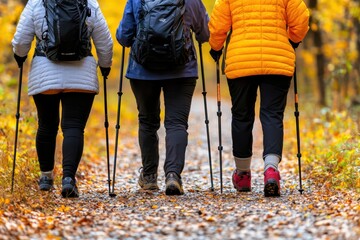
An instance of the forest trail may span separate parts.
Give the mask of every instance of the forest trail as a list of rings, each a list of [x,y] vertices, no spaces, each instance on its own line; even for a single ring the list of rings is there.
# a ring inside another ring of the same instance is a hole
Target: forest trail
[[[196,96],[193,101],[189,126],[189,142],[186,158],[186,165],[182,175],[184,186],[185,196],[168,196],[164,194],[165,180],[162,166],[165,154],[163,124],[159,132],[160,142],[159,191],[149,192],[140,190],[137,183],[140,158],[137,137],[120,135],[115,191],[117,196],[112,198],[108,196],[106,161],[82,163],[85,167],[81,167],[77,176],[80,193],[80,199],[61,199],[60,194],[61,182],[56,182],[56,189],[39,197],[38,190],[30,191],[27,197],[33,199],[32,204],[20,205],[22,209],[10,205],[13,209],[3,212],[0,219],[0,239],[18,238],[23,239],[185,239],[338,239],[359,239],[360,235],[359,199],[352,193],[332,192],[304,178],[304,192],[301,196],[298,190],[298,177],[296,172],[297,160],[284,159],[280,166],[281,176],[281,198],[264,198],[263,193],[263,177],[261,127],[257,118],[254,130],[254,159],[252,165],[252,193],[237,193],[231,184],[231,176],[234,166],[231,150],[230,125],[231,121],[230,102],[222,101],[223,180],[224,188],[220,194],[218,139],[218,124],[216,99],[208,98],[214,181],[215,192],[210,190],[209,166],[203,100],[202,96]]]

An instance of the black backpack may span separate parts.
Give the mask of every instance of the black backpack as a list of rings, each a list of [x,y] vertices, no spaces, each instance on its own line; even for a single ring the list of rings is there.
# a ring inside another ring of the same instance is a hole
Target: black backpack
[[[45,8],[45,20],[49,29],[42,31],[42,39],[40,40],[36,50],[37,55],[45,56],[52,61],[71,61],[80,60],[85,57],[91,55],[91,45],[90,36],[86,22],[86,18],[91,15],[91,11],[87,4],[87,0],[42,0]]]
[[[185,65],[189,60],[191,52],[186,46],[186,39],[184,31],[184,22],[183,17],[185,10],[184,0],[141,0],[140,20],[137,29],[136,37],[131,49],[131,54],[135,61],[150,70],[164,70],[173,69],[177,67]]]

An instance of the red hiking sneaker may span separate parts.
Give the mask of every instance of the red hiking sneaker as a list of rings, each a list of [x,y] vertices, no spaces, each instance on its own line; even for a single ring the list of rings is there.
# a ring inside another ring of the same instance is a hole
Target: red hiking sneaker
[[[232,177],[232,181],[234,186],[237,191],[242,192],[250,192],[251,190],[251,171],[241,171],[235,170],[233,173]]]
[[[280,179],[281,179],[279,171],[274,169],[274,168],[269,167],[264,173],[264,185],[265,183],[264,189],[264,193],[265,197],[273,197],[280,196]]]

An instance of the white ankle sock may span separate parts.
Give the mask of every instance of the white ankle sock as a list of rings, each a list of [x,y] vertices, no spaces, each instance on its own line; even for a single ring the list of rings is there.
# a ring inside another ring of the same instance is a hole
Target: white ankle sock
[[[264,165],[264,172],[269,168],[271,167],[275,169],[276,170],[278,170],[278,165],[280,161],[280,157],[276,155],[272,154],[265,156]]]
[[[240,171],[248,171],[250,170],[251,162],[251,157],[246,158],[242,158],[234,157],[235,161],[236,169]]]
[[[41,177],[45,176],[49,178],[53,179],[53,171],[51,170],[52,171],[47,171],[45,172],[41,171]]]

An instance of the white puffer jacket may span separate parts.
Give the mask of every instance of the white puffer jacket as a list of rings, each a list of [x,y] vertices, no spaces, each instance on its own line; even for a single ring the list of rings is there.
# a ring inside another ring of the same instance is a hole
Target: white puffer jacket
[[[79,61],[57,62],[53,62],[42,56],[35,56],[32,60],[28,83],[28,94],[33,95],[50,90],[69,90],[73,89],[91,91],[98,93],[99,87],[97,73],[97,63],[93,56],[87,57]],[[29,0],[26,5],[20,17],[12,43],[14,53],[21,57],[26,56],[31,48],[31,44],[35,36],[39,39],[41,39],[43,21],[46,27],[46,22],[44,18],[45,14],[45,10],[43,4],[43,0]],[[110,67],[112,63],[113,49],[113,42],[105,19],[96,0],[88,0],[88,5],[91,10],[91,16],[87,18],[87,22],[96,51],[98,59],[99,66],[104,67]]]

